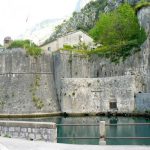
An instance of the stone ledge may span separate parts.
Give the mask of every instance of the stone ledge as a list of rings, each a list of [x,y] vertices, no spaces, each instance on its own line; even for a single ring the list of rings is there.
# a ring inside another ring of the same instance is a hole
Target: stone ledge
[[[45,122],[34,122],[20,121],[0,121],[0,126],[11,127],[19,127],[34,128],[43,128],[56,129],[56,123],[53,123],[49,122],[51,123]]]
[[[0,114],[0,118],[33,118],[48,117],[57,116],[61,116],[64,114],[61,112],[55,112],[53,113],[38,113],[24,114]]]

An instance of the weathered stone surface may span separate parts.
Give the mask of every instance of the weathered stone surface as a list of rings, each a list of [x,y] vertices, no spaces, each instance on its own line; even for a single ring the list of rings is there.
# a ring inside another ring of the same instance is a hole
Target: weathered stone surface
[[[92,78],[94,79],[89,78],[85,78],[71,79],[72,78],[64,79],[62,80],[62,84],[61,103],[61,107],[63,112],[73,113],[84,112],[107,112],[111,111],[110,104],[112,97],[114,97],[117,104],[117,111],[120,112],[133,112],[135,103],[134,99],[134,95],[140,90],[135,87],[135,76],[131,76],[129,75],[127,76],[122,76],[103,78]]]
[[[21,132],[27,132],[27,128],[21,128]]]
[[[30,140],[36,139],[35,138],[35,134],[31,133],[28,135],[28,136]]]
[[[21,114],[29,113],[48,112],[56,112],[60,110],[56,95],[53,74],[53,64],[51,56],[47,54],[43,54],[43,55],[36,59],[32,57],[26,55],[25,50],[21,49],[14,49],[10,50],[6,50],[0,53],[0,108],[0,113]]]
[[[136,103],[135,107],[135,110],[138,112],[145,112],[143,111],[147,112],[146,111],[150,112],[150,93],[140,93],[136,95],[136,97],[135,102],[136,100],[135,105]]]

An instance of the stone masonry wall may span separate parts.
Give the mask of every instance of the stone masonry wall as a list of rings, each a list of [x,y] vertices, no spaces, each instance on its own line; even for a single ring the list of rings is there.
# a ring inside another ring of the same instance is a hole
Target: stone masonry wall
[[[137,77],[128,75],[126,76],[122,76],[103,78],[77,78],[72,79],[70,78],[62,79],[62,84],[61,103],[61,107],[63,112],[71,113],[86,112],[84,113],[93,112],[108,112],[111,110],[110,107],[110,103],[113,97],[117,103],[117,111],[120,112],[133,112],[135,108],[135,102],[134,98],[139,89],[135,86],[136,84],[136,78]]]
[[[0,121],[0,136],[6,137],[21,138],[31,140],[41,140],[56,143],[57,141],[57,128],[55,123],[32,122],[28,122],[20,121],[22,122],[16,121]]]
[[[59,104],[57,100],[54,80],[53,71],[53,64],[52,60],[51,55],[47,54],[43,54],[38,58],[37,59],[33,57],[29,56],[27,56],[25,50],[23,49],[14,49],[10,50],[5,50],[1,52],[0,53],[0,108],[0,113],[9,114],[19,114],[40,113],[56,112],[60,111],[60,109]]]
[[[135,102],[136,106],[135,104],[135,109],[137,112],[141,112],[150,111],[150,93],[140,93],[136,95]]]

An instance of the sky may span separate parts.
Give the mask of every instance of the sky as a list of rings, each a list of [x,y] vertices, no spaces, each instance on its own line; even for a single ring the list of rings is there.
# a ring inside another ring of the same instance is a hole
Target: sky
[[[64,17],[71,15],[71,13],[75,10],[76,4],[78,0],[0,0],[1,7],[0,10],[0,44],[3,44],[3,41],[4,37],[9,36],[11,36],[13,40],[15,38],[24,32],[28,29],[32,27],[36,24],[47,19],[63,18]]]

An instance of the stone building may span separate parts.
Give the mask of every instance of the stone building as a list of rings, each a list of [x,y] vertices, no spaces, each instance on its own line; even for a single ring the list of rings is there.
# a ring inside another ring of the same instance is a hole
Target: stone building
[[[75,45],[79,45],[80,42],[82,42],[86,44],[87,45],[92,45],[93,43],[93,39],[86,33],[80,30],[77,31],[68,33],[68,34],[59,38],[54,41],[47,44],[41,47],[46,53],[49,52],[56,51],[61,48],[63,48],[63,45],[71,45],[71,46]]]
[[[8,36],[4,38],[4,47],[7,48],[9,48],[7,47],[11,44],[12,40],[10,36]]]

